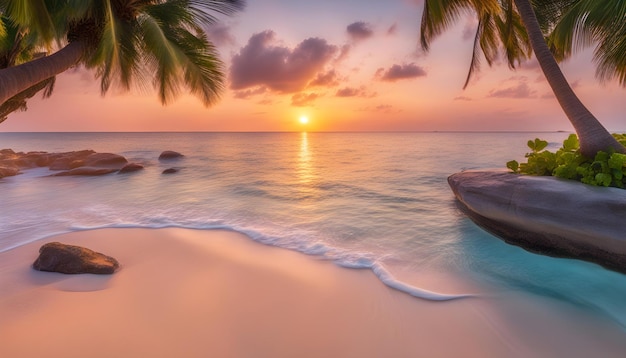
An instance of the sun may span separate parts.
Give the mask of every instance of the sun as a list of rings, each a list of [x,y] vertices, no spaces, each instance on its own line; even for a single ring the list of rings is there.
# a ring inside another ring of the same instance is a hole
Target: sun
[[[299,122],[302,124],[308,124],[309,122],[309,118],[306,116],[302,116],[299,118]]]

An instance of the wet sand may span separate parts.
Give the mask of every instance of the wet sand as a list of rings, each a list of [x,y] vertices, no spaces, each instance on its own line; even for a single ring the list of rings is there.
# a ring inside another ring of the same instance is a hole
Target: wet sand
[[[477,297],[441,302],[423,300],[385,286],[370,271],[341,268],[330,262],[283,249],[261,245],[240,234],[228,231],[172,229],[104,229],[64,234],[0,253],[0,357],[353,357],[494,357],[621,356],[626,350],[626,334],[611,323],[542,301],[530,301],[513,293],[498,294],[479,292]],[[84,246],[117,258],[121,269],[112,276],[68,275],[33,271],[30,267],[41,245],[52,241]]]

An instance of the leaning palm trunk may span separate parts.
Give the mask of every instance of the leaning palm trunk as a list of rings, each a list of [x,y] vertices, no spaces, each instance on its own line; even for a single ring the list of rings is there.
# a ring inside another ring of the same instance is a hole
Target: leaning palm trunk
[[[528,33],[533,50],[543,72],[558,101],[579,137],[581,154],[592,159],[597,152],[614,150],[626,154],[626,149],[611,135],[584,105],[575,94],[563,74],[546,43],[530,1],[526,0],[514,0],[516,6]]]
[[[33,86],[45,80],[61,73],[78,63],[82,57],[85,47],[81,41],[76,41],[71,43],[51,55],[47,56],[16,66],[0,70],[0,104],[4,103],[12,97]]]

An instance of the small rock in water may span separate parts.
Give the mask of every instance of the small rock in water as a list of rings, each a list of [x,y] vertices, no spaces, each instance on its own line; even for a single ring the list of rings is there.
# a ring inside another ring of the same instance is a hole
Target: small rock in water
[[[119,264],[116,259],[80,246],[68,245],[57,242],[51,242],[43,245],[39,250],[40,254],[33,264],[33,268],[40,271],[57,272],[68,274],[90,273],[95,274],[112,274],[119,268]]]
[[[138,171],[143,169],[145,168],[141,165],[136,163],[129,163],[120,169],[118,173],[120,174],[133,172]]]
[[[173,151],[163,151],[160,155],[158,159],[161,160],[165,160],[178,158],[183,156],[183,154]]]
[[[172,168],[167,168],[169,169],[165,169],[162,173],[163,174],[173,174],[178,172],[179,170],[180,169]]]

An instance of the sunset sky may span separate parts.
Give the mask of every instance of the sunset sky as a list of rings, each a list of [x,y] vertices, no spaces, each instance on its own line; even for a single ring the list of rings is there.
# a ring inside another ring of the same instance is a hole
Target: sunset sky
[[[154,93],[112,92],[101,98],[98,83],[90,72],[80,69],[58,76],[54,95],[45,101],[37,97],[28,102],[28,111],[11,115],[0,127],[0,131],[299,131],[304,129],[314,131],[548,130],[571,130],[571,126],[563,114],[535,62],[531,61],[513,72],[503,62],[490,68],[485,65],[466,90],[462,89],[469,64],[475,23],[470,15],[435,41],[428,55],[421,52],[418,43],[422,5],[420,0],[325,0],[311,1],[289,0],[249,0],[245,11],[232,18],[225,18],[210,29],[212,40],[221,53],[228,79],[221,101],[207,109],[195,97],[183,95],[173,104],[163,108]],[[595,78],[590,50],[562,64],[565,74],[581,99],[610,131],[626,131],[626,90],[615,83],[600,84]],[[303,124],[298,121],[301,116],[309,117],[309,123]]]

